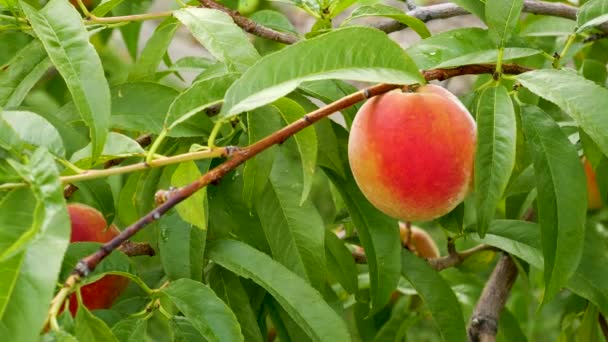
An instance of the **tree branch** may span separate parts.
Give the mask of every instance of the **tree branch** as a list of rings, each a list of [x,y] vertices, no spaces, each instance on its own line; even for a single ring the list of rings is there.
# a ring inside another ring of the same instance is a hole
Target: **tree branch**
[[[404,85],[377,84],[344,97],[334,102],[305,115],[300,119],[288,125],[266,137],[242,149],[229,149],[233,152],[226,155],[229,159],[212,169],[190,184],[180,188],[167,192],[166,201],[125,229],[117,236],[110,241],[104,244],[94,253],[84,258],[79,261],[66,281],[64,287],[72,287],[96,268],[99,263],[114,250],[144,227],[157,220],[169,210],[199,190],[212,183],[218,182],[221,178],[251,158],[274,145],[280,144],[298,132],[318,121],[334,113],[371,97],[379,95],[398,88],[404,88]],[[426,80],[433,80],[446,75],[453,76],[468,74],[476,74],[494,71],[494,67],[489,65],[473,65],[457,68],[459,74],[445,70],[430,70],[422,73]],[[514,65],[509,65],[504,72],[522,73],[530,69]],[[52,302],[56,303],[66,299],[57,297],[66,296],[70,291],[61,290]]]
[[[130,257],[147,255],[145,256],[154,256],[156,253],[150,244],[146,242],[137,242],[125,241],[119,246],[118,250]]]
[[[489,342],[494,341],[498,330],[498,322],[500,314],[505,304],[512,286],[517,276],[518,271],[516,266],[509,254],[504,254],[499,261],[496,266],[484,288],[480,298],[469,323],[468,332],[470,342]]]
[[[199,0],[202,6],[208,8],[219,10],[229,15],[237,25],[247,32],[260,37],[272,40],[286,44],[291,44],[296,43],[299,39],[297,36],[290,34],[277,31],[258,24],[254,21],[242,15],[237,11],[232,10],[212,0]]]
[[[576,20],[577,8],[566,4],[541,1],[525,0],[522,11],[534,14],[553,16]],[[426,22],[437,19],[441,19],[470,14],[470,13],[455,4],[447,3],[442,4],[420,7],[407,12],[408,15],[419,19],[424,22]],[[397,21],[389,21],[384,23],[379,24],[372,26],[388,33],[398,31],[408,27]],[[608,33],[608,22],[599,26],[600,30]]]

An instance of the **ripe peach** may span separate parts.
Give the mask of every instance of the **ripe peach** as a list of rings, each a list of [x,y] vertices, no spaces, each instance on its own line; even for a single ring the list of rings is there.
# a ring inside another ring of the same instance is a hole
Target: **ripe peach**
[[[592,166],[586,158],[583,158],[584,168],[586,176],[587,185],[588,203],[588,209],[600,209],[603,205],[601,197],[597,183],[596,176]]]
[[[462,201],[471,187],[476,143],[476,125],[470,113],[455,96],[445,89],[435,85],[423,85],[410,92],[395,90],[373,98],[363,105],[354,119],[349,138],[348,157],[356,181],[366,198],[379,209],[388,215],[406,221],[422,221],[431,220],[446,214]]]
[[[101,213],[94,208],[82,204],[72,203],[67,206],[68,212],[70,216],[72,229],[70,242],[89,241],[105,243],[109,241],[120,233],[114,225],[108,227],[107,223]],[[107,275],[97,281],[80,288],[84,305],[90,310],[109,308],[115,300],[128,285],[128,279],[124,277],[113,275]],[[70,310],[73,316],[76,314],[78,305],[76,296],[74,293],[70,298]]]
[[[400,234],[402,245],[406,247],[417,255],[424,258],[438,258],[440,255],[439,249],[429,234],[423,229],[413,226],[411,226],[409,230],[404,222],[399,222]]]

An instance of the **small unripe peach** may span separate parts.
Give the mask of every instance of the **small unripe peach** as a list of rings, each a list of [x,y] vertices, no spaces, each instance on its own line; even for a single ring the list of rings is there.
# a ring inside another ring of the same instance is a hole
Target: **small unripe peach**
[[[435,85],[426,85],[416,88],[414,92],[395,90],[373,98],[365,103],[356,115],[350,132],[348,151],[349,161],[356,181],[366,198],[379,209],[388,215],[406,221],[425,221],[434,219],[448,213],[463,200],[471,188],[476,144],[476,125],[470,113],[455,96],[445,89]]]
[[[584,168],[586,176],[587,185],[588,203],[588,209],[600,209],[603,205],[597,182],[595,173],[592,166],[586,158],[583,158]]]
[[[71,237],[70,242],[82,242],[87,241],[104,243],[109,241],[120,233],[114,225],[108,226],[106,221],[101,213],[94,208],[82,204],[72,203],[67,206],[68,211],[71,221]],[[80,288],[84,305],[90,310],[110,308],[115,299],[121,294],[128,284],[128,278],[115,275],[106,275],[99,280]],[[75,315],[78,305],[76,296],[74,293],[70,298],[70,312]]]
[[[402,222],[399,223],[400,230],[400,234],[402,245],[406,247],[417,255],[421,257],[429,259],[432,258],[438,258],[440,255],[439,249],[430,235],[423,229],[413,226],[409,228]]]

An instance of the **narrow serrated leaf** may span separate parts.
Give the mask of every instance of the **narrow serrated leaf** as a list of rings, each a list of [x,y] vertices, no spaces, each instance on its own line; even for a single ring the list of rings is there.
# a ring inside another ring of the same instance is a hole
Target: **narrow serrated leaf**
[[[327,79],[346,79],[360,81],[405,84],[423,82],[416,66],[400,47],[383,32],[374,29],[361,27],[350,27],[336,30],[312,39],[301,41],[272,54],[266,55],[250,68],[231,86],[226,95],[226,101],[222,109],[221,116],[227,118],[272,102],[287,94],[299,86],[302,82]],[[300,67],[294,68],[294,64]]]
[[[587,202],[585,174],[575,148],[551,117],[539,108],[530,106],[525,108],[522,117],[522,124],[528,145],[533,154],[537,193],[537,207],[542,239],[542,246],[545,264],[544,263],[545,294],[543,298],[544,303],[550,300],[567,282],[578,266],[582,253],[584,238]]]
[[[375,16],[390,18],[395,20],[409,27],[417,33],[422,38],[428,38],[431,34],[424,22],[417,18],[408,15],[401,10],[400,9],[382,4],[376,4],[372,5],[367,5],[359,7],[352,12],[351,15],[344,20],[341,25],[345,25],[351,20],[364,17]]]
[[[325,301],[319,292],[314,289],[301,278],[263,253],[241,242],[230,240],[220,240],[210,243],[207,249],[207,256],[216,263],[242,277],[250,279],[268,291],[306,333],[310,337],[316,341],[350,341],[350,337],[345,323]]]
[[[488,26],[488,31],[489,35],[496,44],[498,48],[503,48],[515,30],[517,24],[523,7],[523,0],[487,0],[485,6],[485,21]]]
[[[244,341],[238,322],[235,315],[225,303],[219,299],[215,293],[206,285],[189,279],[180,279],[170,283],[167,288],[162,289],[162,293],[168,296],[169,298],[188,319],[207,341]]]
[[[517,80],[525,87],[534,93],[554,103],[571,116],[576,122],[600,148],[604,155],[608,155],[608,121],[604,112],[608,106],[608,89],[602,87],[591,81],[587,80],[573,72],[564,70],[536,70],[516,76]]]
[[[82,119],[89,128],[90,137],[93,145],[92,154],[93,159],[98,158],[101,153],[109,130],[110,118],[110,94],[108,85],[100,58],[89,40],[89,36],[80,15],[70,3],[62,0],[50,0],[42,10],[38,11],[26,3],[21,2],[22,8],[35,33],[42,42],[53,64],[64,79]]]
[[[477,213],[477,231],[483,238],[489,224],[493,218],[497,206],[507,185],[515,163],[516,141],[516,120],[512,102],[505,87],[501,85],[485,88],[480,94],[475,111],[478,132],[477,149],[475,159],[475,193]]]

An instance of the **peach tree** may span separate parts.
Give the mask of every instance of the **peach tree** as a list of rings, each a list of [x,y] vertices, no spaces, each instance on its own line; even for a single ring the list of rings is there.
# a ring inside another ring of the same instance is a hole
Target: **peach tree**
[[[290,0],[279,3],[244,0],[157,1],[145,0],[0,0],[0,341],[436,341],[608,340],[608,212],[604,205],[608,200],[608,1],[459,0],[440,4],[343,0]],[[401,216],[403,208],[426,204],[423,194],[449,202],[431,216]],[[393,98],[429,88],[452,101],[446,110],[434,98],[402,105]],[[447,194],[456,161],[466,149],[466,169],[456,197]],[[461,135],[448,114],[455,106],[474,130],[474,140]],[[361,114],[374,123],[363,141],[350,135]],[[72,237],[78,229],[99,229],[86,243]],[[406,44],[397,31],[408,31],[417,38]],[[121,232],[100,240],[106,225]],[[365,101],[376,103],[373,111],[359,109]],[[106,287],[125,280],[112,296]],[[455,16],[466,20],[435,27]],[[67,208],[88,208],[77,215]]]

